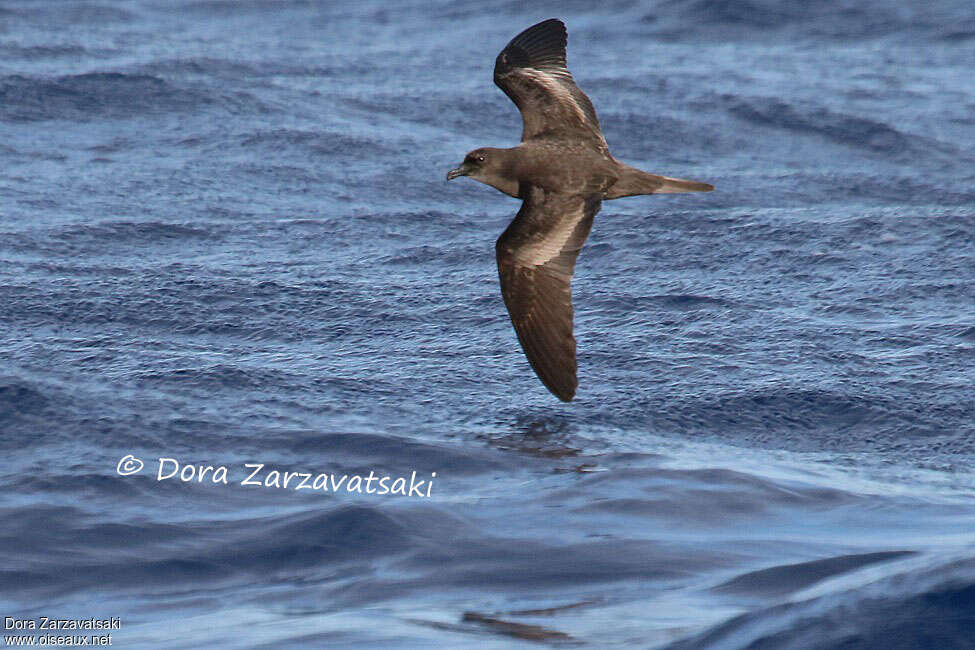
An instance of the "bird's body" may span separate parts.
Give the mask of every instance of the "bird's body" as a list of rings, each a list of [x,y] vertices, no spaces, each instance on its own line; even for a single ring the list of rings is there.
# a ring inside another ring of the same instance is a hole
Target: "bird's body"
[[[447,173],[448,180],[464,174],[523,201],[522,208],[498,240],[496,250],[502,294],[524,353],[544,385],[561,400],[570,401],[576,392],[576,345],[572,325],[573,313],[570,286],[576,259],[603,201],[640,194],[709,191],[712,185],[650,174],[620,162],[611,156],[591,101],[576,85],[565,64],[566,30],[561,22],[552,18],[527,29],[512,40],[497,57],[493,80],[520,109],[524,125],[521,145],[506,149],[484,148],[469,152],[461,166]]]
[[[574,193],[605,192],[618,178],[615,161],[578,142],[542,137],[529,140],[516,147],[508,149],[483,149],[478,151],[496,161],[499,173],[486,175],[476,179],[516,198],[522,198],[519,187],[520,183],[527,183],[550,192],[561,192],[570,187]],[[552,160],[558,158],[559,164],[553,165]]]

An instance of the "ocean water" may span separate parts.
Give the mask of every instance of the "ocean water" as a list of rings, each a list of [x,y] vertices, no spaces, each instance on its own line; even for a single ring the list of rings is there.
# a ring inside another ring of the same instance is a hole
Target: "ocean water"
[[[942,649],[975,647],[975,25],[969,0],[558,2],[93,1],[3,0],[0,7],[0,604],[7,634],[41,635],[40,618],[112,619],[112,645],[124,648],[393,648]],[[490,80],[495,55],[516,32],[550,16],[569,25],[569,68],[594,103],[615,156],[649,171],[714,183],[712,194],[636,197],[605,203],[577,266],[574,285],[580,385],[576,402],[561,404],[540,385],[520,351],[498,290],[493,245],[519,203],[467,178],[447,184],[443,176],[474,146],[513,146],[521,132],[519,112]]]

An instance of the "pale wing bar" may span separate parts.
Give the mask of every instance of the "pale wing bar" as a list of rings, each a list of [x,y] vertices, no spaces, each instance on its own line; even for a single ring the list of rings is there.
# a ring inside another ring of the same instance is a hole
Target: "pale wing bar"
[[[533,187],[516,217],[498,240],[496,247],[499,276],[504,300],[520,343],[532,367],[544,385],[561,400],[570,401],[574,396],[577,386],[576,343],[573,332],[573,310],[570,286],[576,260],[602,202],[598,195],[585,196],[544,193]]]

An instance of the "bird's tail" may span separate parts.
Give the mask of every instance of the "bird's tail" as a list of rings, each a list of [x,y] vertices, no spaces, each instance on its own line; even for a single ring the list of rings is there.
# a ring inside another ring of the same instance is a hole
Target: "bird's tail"
[[[713,185],[701,182],[667,177],[651,174],[627,165],[622,165],[623,171],[616,183],[610,187],[604,198],[613,199],[629,196],[660,193],[708,192],[714,189]]]

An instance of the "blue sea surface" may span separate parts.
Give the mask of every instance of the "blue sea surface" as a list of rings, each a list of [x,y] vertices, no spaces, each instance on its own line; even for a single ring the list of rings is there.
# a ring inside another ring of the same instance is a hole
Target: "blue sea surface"
[[[16,622],[119,617],[112,645],[123,648],[591,648],[877,650],[975,648],[975,19],[970,0],[688,0],[581,2],[162,0],[105,1],[1,0],[0,25],[0,615]],[[522,128],[517,108],[491,83],[494,57],[516,32],[551,16],[567,22],[572,75],[593,100],[614,156],[647,171],[714,183],[712,193],[635,197],[604,203],[573,281],[580,384],[575,402],[559,403],[537,380],[522,353],[500,298],[493,245],[520,203],[470,179],[443,181],[470,148],[516,145]]]

